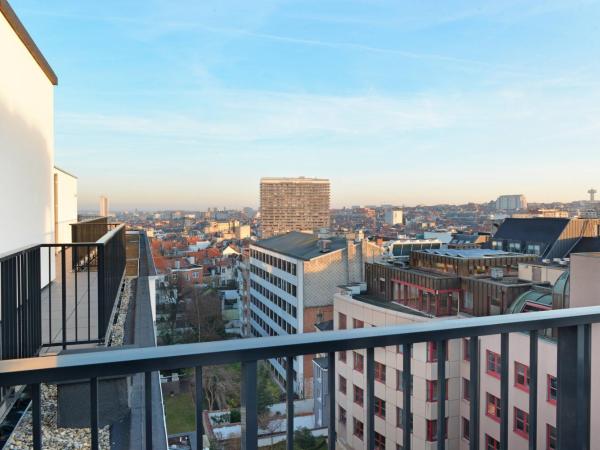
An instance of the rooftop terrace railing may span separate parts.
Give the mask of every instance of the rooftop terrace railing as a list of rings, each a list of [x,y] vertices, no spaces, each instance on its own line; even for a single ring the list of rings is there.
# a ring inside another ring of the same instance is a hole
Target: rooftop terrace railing
[[[374,424],[375,402],[374,392],[375,348],[402,345],[404,355],[409,355],[413,344],[424,342],[437,342],[437,379],[445,379],[446,340],[470,337],[470,406],[469,449],[479,449],[479,401],[472,401],[479,398],[479,348],[481,336],[501,334],[501,390],[500,449],[508,450],[509,333],[528,332],[530,339],[529,449],[536,448],[537,434],[538,332],[548,328],[558,328],[558,371],[557,428],[559,449],[587,449],[590,442],[590,386],[591,324],[600,322],[600,307],[588,307],[457,320],[444,320],[390,327],[379,327],[284,336],[147,348],[114,350],[110,352],[71,354],[0,362],[0,386],[29,384],[32,392],[33,440],[35,449],[43,448],[40,409],[40,384],[88,379],[90,384],[91,449],[98,449],[98,378],[145,373],[145,448],[152,449],[152,414],[151,375],[153,371],[195,367],[196,423],[197,436],[203,436],[202,411],[202,369],[206,366],[241,362],[242,449],[256,450],[258,439],[257,396],[257,361],[272,358],[287,358],[287,449],[293,449],[293,358],[299,355],[326,353],[328,358],[329,410],[328,449],[333,450],[336,443],[335,352],[351,350],[366,349],[366,449],[376,449]],[[402,430],[409,430],[411,413],[411,395],[404,395],[403,400]],[[437,426],[437,449],[445,449],[444,427]],[[446,396],[446,383],[437,383],[437,398],[442,399]],[[411,433],[403,433],[403,450],[411,449]],[[437,403],[437,417],[446,417],[446,402]],[[403,373],[411,373],[411,358],[403,358]],[[403,392],[410,392],[410,377],[403,377]],[[202,439],[198,438],[198,449],[202,449]]]

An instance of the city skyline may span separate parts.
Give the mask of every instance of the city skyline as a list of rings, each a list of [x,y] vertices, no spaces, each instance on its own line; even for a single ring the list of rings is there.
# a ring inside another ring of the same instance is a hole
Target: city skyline
[[[273,2],[210,4],[158,1],[103,4],[22,0],[13,6],[57,73],[60,82],[56,90],[56,164],[79,176],[81,207],[94,208],[101,193],[107,194],[115,208],[201,208],[212,204],[257,205],[260,176],[314,176],[332,179],[332,206],[376,203],[425,204],[491,201],[507,190],[521,192],[534,202],[584,200],[589,187],[597,185],[595,167],[600,163],[598,129],[599,63],[589,56],[598,53],[600,42],[594,19],[600,10],[597,2],[484,2],[476,8],[460,1],[442,5],[350,2],[346,4],[310,2],[301,5]]]

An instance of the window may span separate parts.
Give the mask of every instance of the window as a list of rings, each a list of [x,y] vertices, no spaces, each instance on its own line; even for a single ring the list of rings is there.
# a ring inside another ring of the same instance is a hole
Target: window
[[[384,419],[385,419],[386,413],[386,402],[383,400],[376,397],[375,398],[375,414],[380,417]]]
[[[364,328],[364,321],[360,320],[354,318],[353,321],[353,328]]]
[[[347,419],[346,415],[346,411],[343,407],[339,406],[339,422],[344,425],[346,425]]]
[[[528,438],[529,432],[528,415],[529,414],[515,407],[514,410],[514,429],[515,433],[523,437]]]
[[[386,381],[386,367],[385,365],[381,363],[375,362],[374,368],[375,370],[375,379],[381,383],[385,383]]]
[[[469,380],[465,378],[462,379],[463,395],[463,399],[467,401],[470,401],[470,380]]]
[[[427,353],[427,361],[430,362],[436,362],[437,360],[437,342],[428,342]],[[446,348],[445,357],[446,355],[446,360],[448,360],[448,341],[445,341]]]
[[[467,440],[469,440],[470,436],[470,427],[469,429],[470,424],[469,419],[467,419],[463,417],[462,420],[462,437]]]
[[[386,441],[384,436],[376,432],[375,433],[375,450],[385,450],[385,443]]]
[[[339,361],[346,363],[346,351],[342,351],[338,352],[338,357]]]
[[[487,349],[486,354],[486,371],[488,374],[498,378],[500,377],[501,369],[500,359],[500,355]]]
[[[501,403],[500,404],[500,399],[489,393],[486,393],[486,415],[496,421],[500,421],[501,413],[500,407]]]
[[[357,437],[362,440],[363,439],[364,429],[363,423],[355,418],[353,418],[353,434]]]
[[[519,362],[515,362],[515,386],[518,388],[527,392],[529,391],[529,367]]]
[[[354,402],[359,405],[362,406],[364,402],[364,393],[363,389],[357,386],[354,386]]]
[[[339,379],[339,392],[346,394],[347,390],[347,383],[346,379],[342,376],[340,374]]]
[[[363,355],[356,352],[353,352],[353,364],[354,370],[356,370],[362,373],[363,372],[364,364],[364,359]]]
[[[555,450],[558,448],[557,443],[557,433],[556,428],[549,424],[548,423],[546,427],[547,429],[546,450]]]
[[[396,389],[399,391],[403,391],[403,372],[401,371],[396,369]],[[412,392],[413,377],[411,373],[409,384],[409,390],[412,394]]]
[[[426,396],[426,402],[438,402],[438,394],[437,390],[438,380],[426,380],[426,385],[427,389]],[[445,380],[446,385],[445,394],[446,401],[448,397],[448,379]]]
[[[500,442],[488,435],[486,435],[485,438],[485,450],[499,450],[500,448]]]
[[[466,338],[464,339],[463,340],[463,360],[466,361],[470,361],[470,340]]]
[[[547,401],[553,404],[556,404],[557,398],[557,378],[551,375],[547,375]]]
[[[427,436],[426,440],[430,442],[434,442],[437,441],[437,420],[426,420],[427,430]],[[447,439],[447,430],[448,420],[446,417],[444,420],[445,431],[444,429],[444,438]]]
[[[338,313],[338,329],[342,330],[347,328],[346,317],[346,315],[342,313]]]
[[[404,416],[402,408],[396,407],[396,426],[401,429],[403,429],[403,422]],[[413,431],[413,415],[411,411],[409,422],[410,433],[411,432]]]

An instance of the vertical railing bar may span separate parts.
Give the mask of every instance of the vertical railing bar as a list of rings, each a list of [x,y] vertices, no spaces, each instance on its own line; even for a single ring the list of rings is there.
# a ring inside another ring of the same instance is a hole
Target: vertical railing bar
[[[286,426],[286,450],[293,450],[294,422],[294,393],[293,358],[291,355],[286,358],[286,419],[287,417]]]
[[[42,434],[41,411],[41,386],[39,383],[37,384],[30,385],[31,389],[32,403],[32,422],[33,444],[33,450],[42,450]]]
[[[328,429],[328,450],[335,450],[337,437],[336,434],[336,406],[335,371],[335,352],[328,352],[328,370],[327,375],[328,381],[327,385],[328,389],[329,420]]]
[[[538,330],[530,330],[530,349],[529,372],[529,450],[536,450],[537,446],[537,411],[538,389]]]
[[[90,247],[88,246],[86,247],[87,261],[87,314],[88,324],[87,328],[88,336],[88,341],[92,340],[91,339],[91,294],[90,271],[91,258],[90,257]]]
[[[99,446],[98,414],[98,381],[97,377],[93,377],[90,381],[90,417],[91,439],[91,450],[98,450]]]
[[[49,344],[52,344],[52,298],[51,272],[52,268],[51,259],[52,248],[47,246],[48,250],[48,320],[49,340]]]
[[[437,341],[437,402],[437,450],[445,450],[445,423],[446,411],[445,413],[446,395],[446,345],[448,341],[442,340],[443,341]]]
[[[366,348],[366,378],[365,382],[366,396],[366,414],[367,436],[367,450],[373,450],[375,446],[374,413],[375,414],[374,383],[375,372],[374,369],[374,347]]]
[[[579,448],[583,450],[588,450],[590,446],[590,397],[591,393],[590,386],[591,358],[590,346],[591,332],[591,324],[577,325],[577,415],[578,419],[577,426],[577,434],[580,440]]]
[[[257,361],[246,361],[242,363],[241,405],[242,425],[242,431],[241,446],[242,450],[257,450],[258,446],[258,439],[257,400]]]
[[[97,248],[97,305],[98,315],[97,319],[98,335],[98,339],[100,340],[104,339],[106,330],[104,315],[104,305],[106,293],[105,288],[105,277],[104,244],[99,244]]]
[[[469,341],[470,370],[469,391],[470,404],[469,407],[469,450],[479,450],[479,404],[480,400],[479,387],[479,336],[472,336]]]
[[[403,353],[402,357],[403,361],[403,375],[402,379],[403,399],[403,415],[402,419],[403,431],[403,450],[410,450],[411,446],[411,430],[410,426],[411,420],[411,399],[412,393],[411,378],[412,380],[411,371],[411,363],[412,343],[407,343],[403,345]]]
[[[74,307],[75,317],[75,342],[79,341],[78,340],[78,261],[74,267],[74,291],[75,297],[74,299],[75,303]],[[72,254],[77,249],[75,247],[71,247]]]
[[[152,429],[153,425],[152,424],[152,372],[148,371],[145,374],[144,382],[145,412],[145,446],[146,450],[152,450],[153,446]]]
[[[67,282],[66,277],[66,262],[65,247],[64,244],[61,248],[61,276],[62,284],[61,289],[62,315],[61,323],[62,321],[62,347],[64,351],[66,349],[67,335],[66,312],[66,287]]]
[[[508,394],[509,362],[509,333],[501,333],[501,396],[500,400],[501,404],[500,442],[500,450],[508,450],[508,424],[509,410],[508,412],[509,404]]]
[[[204,396],[203,385],[202,366],[196,366],[195,371],[195,390],[196,406],[195,410],[196,418],[196,450],[203,450],[204,447],[203,442],[204,429],[203,420],[203,410]]]

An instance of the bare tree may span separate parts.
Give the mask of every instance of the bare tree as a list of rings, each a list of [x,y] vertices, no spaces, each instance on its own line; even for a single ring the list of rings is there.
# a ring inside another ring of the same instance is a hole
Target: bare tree
[[[196,286],[190,286],[182,293],[185,300],[185,317],[195,330],[199,342],[222,340],[224,337],[224,322],[222,318],[221,305],[221,301],[217,293],[212,289],[203,289]]]

